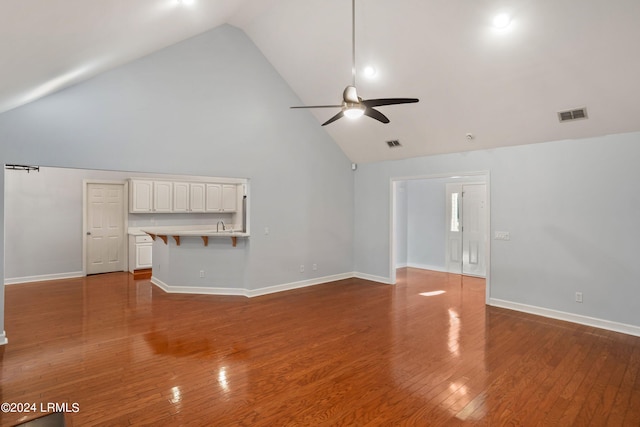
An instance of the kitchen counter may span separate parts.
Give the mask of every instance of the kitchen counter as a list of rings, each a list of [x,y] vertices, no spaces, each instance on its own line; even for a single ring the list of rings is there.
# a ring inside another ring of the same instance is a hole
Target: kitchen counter
[[[141,231],[151,236],[155,240],[158,236],[167,245],[167,236],[172,236],[178,246],[180,246],[180,238],[189,236],[201,237],[205,246],[207,246],[209,238],[231,238],[232,244],[235,247],[237,243],[237,238],[245,238],[249,237],[249,233],[240,231],[234,231],[233,226],[228,226],[228,230],[221,230],[215,226],[207,225],[196,225],[192,226],[169,226],[147,227],[140,227]]]

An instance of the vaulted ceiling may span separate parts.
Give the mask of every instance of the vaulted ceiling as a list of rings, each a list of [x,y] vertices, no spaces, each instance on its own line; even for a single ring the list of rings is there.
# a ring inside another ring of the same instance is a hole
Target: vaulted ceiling
[[[356,0],[357,88],[362,98],[417,97],[420,103],[379,108],[392,122],[386,125],[366,117],[355,120],[342,119],[324,128],[353,162],[366,162],[593,136],[640,130],[640,57],[637,44],[640,39],[640,0],[473,0]],[[227,22],[244,30],[305,104],[340,104],[343,88],[351,82],[351,0],[193,0],[192,5],[170,0],[3,0],[0,9],[0,111],[6,111]],[[556,112],[586,106],[589,118],[560,124]],[[513,18],[507,29],[496,29],[491,22],[498,13],[508,13]],[[339,111],[330,109],[311,110],[319,125]],[[375,67],[376,75],[368,79],[362,71],[367,64]],[[402,146],[389,150],[387,140],[399,140]],[[292,121],[299,114],[309,114],[299,110],[291,110]]]

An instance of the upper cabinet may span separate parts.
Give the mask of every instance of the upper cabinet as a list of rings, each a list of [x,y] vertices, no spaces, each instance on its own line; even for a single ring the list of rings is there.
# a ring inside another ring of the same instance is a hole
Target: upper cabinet
[[[130,212],[135,213],[147,213],[152,212],[153,206],[153,181],[147,180],[131,180],[129,188],[130,200],[129,202]]]
[[[165,213],[173,211],[173,183],[170,181],[154,181],[153,183],[154,191],[153,196],[153,200],[154,212]]]
[[[173,212],[190,212],[190,184],[187,182],[173,182]]]
[[[130,196],[130,213],[178,213],[227,212],[232,213],[238,211],[238,184],[229,184],[210,182],[201,182],[131,179],[129,188]]]
[[[205,193],[205,183],[189,183],[190,195],[190,212],[205,212]]]
[[[222,189],[222,211],[227,212],[235,212],[237,209],[237,185],[233,185],[223,184]]]
[[[237,209],[237,185],[229,184],[217,184],[211,183],[206,185],[206,212],[235,212]]]

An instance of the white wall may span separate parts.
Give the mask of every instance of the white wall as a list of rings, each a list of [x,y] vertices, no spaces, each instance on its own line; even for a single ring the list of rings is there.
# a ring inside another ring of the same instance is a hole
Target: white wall
[[[263,287],[352,271],[353,179],[350,162],[309,112],[289,110],[289,106],[301,104],[298,98],[244,33],[232,26],[223,26],[106,73],[76,86],[0,115],[0,161],[6,163],[208,176],[244,177],[251,179],[251,214],[253,235],[244,247],[245,288]],[[4,327],[4,294],[0,291],[0,334]],[[318,270],[307,269],[300,274],[299,265],[317,263]],[[260,232],[270,227],[270,235]]]
[[[632,226],[640,216],[640,192],[636,191],[640,178],[640,132],[602,137],[522,146],[360,165],[355,178],[355,261],[355,270],[382,279],[389,279],[389,197],[392,177],[451,175],[484,170],[490,171],[491,231],[510,231],[511,241],[491,241],[491,302],[497,304],[504,301],[530,307],[594,318],[627,325],[640,326],[640,287],[636,284],[640,273],[640,263],[635,262],[637,234]],[[584,293],[584,303],[578,304],[574,300],[576,290]]]

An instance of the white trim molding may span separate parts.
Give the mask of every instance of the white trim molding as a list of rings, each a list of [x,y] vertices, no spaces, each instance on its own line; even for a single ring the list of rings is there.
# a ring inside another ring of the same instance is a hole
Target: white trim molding
[[[6,278],[4,282],[5,285],[10,285],[26,283],[33,282],[50,281],[55,280],[76,278],[80,277],[84,277],[84,273],[81,271],[77,271],[75,272],[59,273],[42,275],[30,276],[19,277],[13,278]]]
[[[197,287],[177,286],[169,285],[152,275],[151,283],[168,293],[214,295],[225,295],[246,296],[246,290],[242,288],[207,287]]]
[[[355,272],[354,274],[353,272],[353,277],[354,277],[365,280],[381,283],[391,285],[395,285],[395,281],[394,283],[391,278],[373,275],[359,272]]]
[[[151,283],[168,293],[198,294],[209,295],[227,295],[236,296],[255,297],[280,292],[322,284],[355,277],[353,273],[345,273],[322,277],[301,281],[255,289],[224,287],[195,287],[177,286],[169,285],[160,280],[155,276],[151,278]]]
[[[640,337],[640,326],[636,326],[577,314],[565,312],[534,306],[492,298],[490,298],[489,305],[513,310],[569,322],[580,324],[593,327],[612,331]]]
[[[8,340],[6,336],[6,331],[5,333],[4,329],[0,335],[0,346],[8,344]]]
[[[429,265],[409,262],[406,266],[410,268],[414,268],[423,270],[427,270],[446,273],[448,272],[446,268],[447,267]]]
[[[246,290],[246,297],[253,297],[290,290],[313,286],[345,279],[353,278],[354,277],[353,273],[343,273],[334,275],[321,277],[302,281],[293,282],[285,284],[272,286],[250,290]]]

